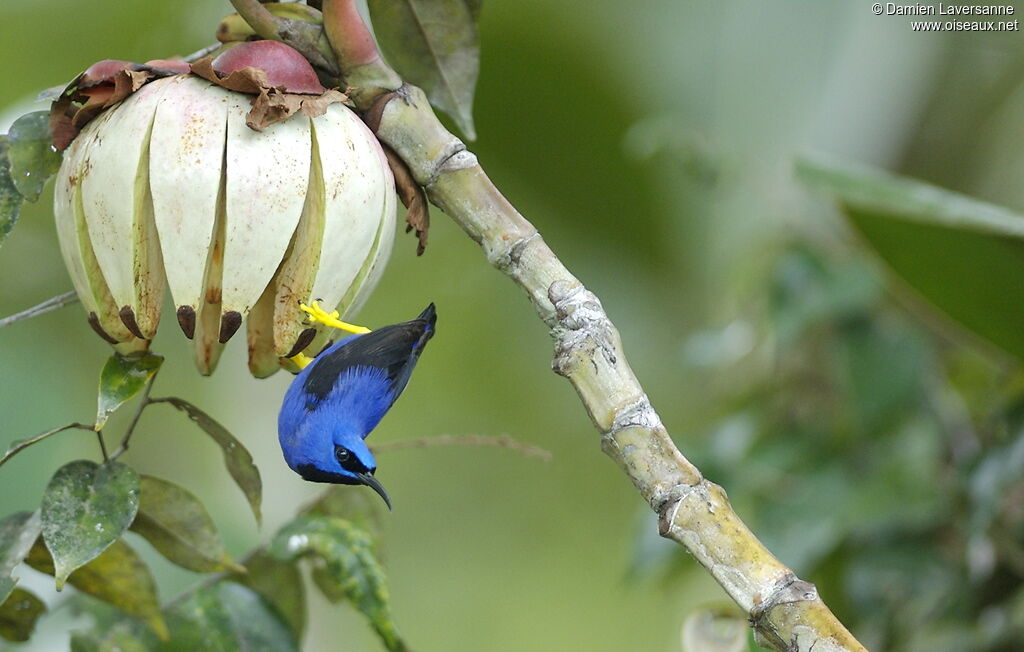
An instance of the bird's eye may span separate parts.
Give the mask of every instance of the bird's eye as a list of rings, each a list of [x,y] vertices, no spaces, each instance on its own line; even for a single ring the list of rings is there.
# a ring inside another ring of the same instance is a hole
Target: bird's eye
[[[347,449],[340,447],[336,447],[336,458],[340,464],[345,465],[351,458],[351,452]]]

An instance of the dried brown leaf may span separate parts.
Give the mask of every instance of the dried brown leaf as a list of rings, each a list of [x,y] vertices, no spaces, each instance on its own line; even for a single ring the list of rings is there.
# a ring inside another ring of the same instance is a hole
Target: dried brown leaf
[[[407,224],[406,233],[414,230],[418,239],[417,255],[423,255],[427,243],[429,227],[429,208],[424,190],[414,179],[410,170],[404,160],[390,148],[382,143],[383,148],[395,179],[396,191],[403,204],[407,209],[406,220]]]
[[[347,104],[349,100],[348,96],[344,93],[335,89],[330,89],[321,95],[317,96],[304,96],[301,107],[302,112],[310,118],[318,117],[324,114],[330,104],[337,103]]]
[[[256,131],[260,131],[270,125],[285,119],[298,111],[301,107],[303,97],[293,94],[280,93],[273,89],[261,89],[260,93],[252,100],[252,108],[246,117],[246,123],[248,127]]]
[[[80,129],[74,126],[72,118],[73,114],[72,110],[73,104],[71,98],[63,92],[51,105],[50,126],[54,147],[59,151],[65,150],[77,135]]]
[[[54,147],[61,151],[67,148],[85,125],[104,111],[136,92],[151,80],[177,74],[175,71],[137,63],[112,61],[106,62],[111,69],[119,65],[121,69],[108,71],[104,68],[91,67],[90,71],[102,70],[101,75],[83,73],[74,79],[51,105],[51,129]]]
[[[254,95],[251,111],[246,115],[246,124],[253,130],[260,131],[268,126],[286,119],[300,110],[310,118],[321,116],[330,104],[338,102],[347,102],[348,96],[338,90],[330,89],[319,95],[287,92],[282,88],[271,86],[264,71],[254,67],[247,67],[224,76],[214,70],[212,65],[213,57],[208,57],[192,63],[192,72],[206,80],[233,91]]]
[[[263,90],[272,88],[267,81],[266,73],[262,70],[254,67],[247,67],[233,72],[223,77],[213,69],[212,64],[214,57],[208,56],[191,64],[192,73],[226,89],[242,93],[258,95]]]
[[[154,60],[146,64],[109,60],[95,65],[72,81],[51,105],[51,129],[54,147],[59,150],[65,150],[86,124],[103,112],[137,91],[151,80],[185,72],[186,63],[170,60]],[[252,109],[247,116],[247,125],[257,131],[289,117],[299,111],[312,118],[323,114],[329,105],[336,102],[348,103],[348,96],[337,90],[328,90],[321,94],[307,94],[291,93],[269,84],[265,71],[254,67],[246,67],[223,77],[212,68],[213,57],[206,57],[191,64],[190,72],[228,90],[253,95]]]
[[[154,73],[144,70],[137,70],[126,69],[116,74],[113,79],[114,85],[114,92],[112,97],[107,101],[109,106],[124,99],[138,90],[151,79],[155,78]]]

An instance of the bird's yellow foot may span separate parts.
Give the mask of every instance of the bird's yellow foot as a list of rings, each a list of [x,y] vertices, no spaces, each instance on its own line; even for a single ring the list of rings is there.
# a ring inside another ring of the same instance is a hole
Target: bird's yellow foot
[[[328,313],[320,307],[318,301],[312,301],[310,305],[300,304],[300,309],[308,314],[308,319],[311,324],[317,324],[317,323],[356,334],[362,334],[371,332],[369,328],[353,325],[339,320],[340,315],[338,311]]]

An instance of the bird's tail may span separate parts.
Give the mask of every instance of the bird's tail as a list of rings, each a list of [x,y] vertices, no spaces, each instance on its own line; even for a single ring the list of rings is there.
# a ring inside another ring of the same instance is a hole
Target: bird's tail
[[[413,355],[418,357],[427,343],[433,336],[435,331],[436,317],[435,305],[431,302],[417,318],[413,322],[424,322],[423,331],[413,350]]]
[[[431,302],[421,313],[416,319],[427,322],[430,329],[433,330],[436,322],[436,312],[434,303]]]

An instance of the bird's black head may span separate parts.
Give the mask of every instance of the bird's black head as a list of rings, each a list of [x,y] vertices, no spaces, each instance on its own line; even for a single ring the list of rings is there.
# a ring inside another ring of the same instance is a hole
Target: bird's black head
[[[376,467],[372,454],[361,439],[356,439],[350,445],[333,444],[333,459],[328,463],[299,465],[296,469],[305,480],[315,482],[368,486],[380,495],[390,510],[392,506],[386,491],[374,475]]]

